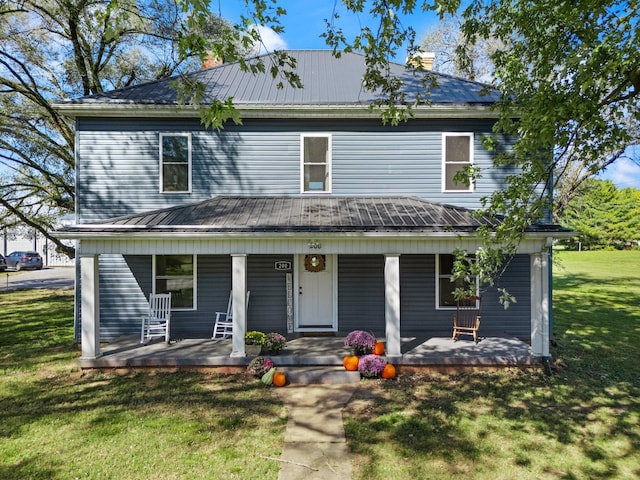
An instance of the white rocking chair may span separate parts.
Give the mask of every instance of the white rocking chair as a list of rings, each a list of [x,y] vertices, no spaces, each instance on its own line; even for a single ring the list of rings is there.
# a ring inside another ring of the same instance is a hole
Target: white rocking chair
[[[231,292],[229,298],[226,312],[216,312],[216,317],[214,325],[212,339],[223,338],[231,338],[233,331],[233,307],[232,303],[233,299],[233,292]],[[248,308],[250,295],[250,291],[248,291],[246,297],[246,307]]]
[[[170,333],[171,297],[171,293],[166,294],[151,294],[149,300],[149,309],[148,314],[142,317],[141,338],[141,343],[146,343],[154,337],[164,337],[166,342],[169,343]]]

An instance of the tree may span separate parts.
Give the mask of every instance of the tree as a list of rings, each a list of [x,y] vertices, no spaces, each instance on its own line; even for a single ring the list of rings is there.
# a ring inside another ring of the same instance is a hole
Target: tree
[[[612,162],[630,145],[639,143],[636,132],[640,118],[638,100],[640,93],[640,42],[638,30],[638,0],[581,0],[577,2],[506,0],[470,0],[461,8],[461,0],[342,0],[348,14],[358,14],[366,9],[379,20],[377,28],[364,27],[354,38],[347,38],[341,29],[336,11],[327,13],[325,40],[338,57],[342,51],[360,51],[365,57],[364,88],[380,92],[381,100],[371,107],[379,111],[383,122],[397,124],[410,119],[417,104],[408,102],[402,93],[402,80],[390,75],[389,63],[417,52],[416,33],[411,26],[403,25],[395,12],[412,13],[435,10],[443,18],[457,13],[461,16],[462,46],[457,51],[457,60],[462,71],[471,71],[474,47],[490,40],[509,48],[498,48],[489,55],[496,70],[490,84],[501,91],[502,99],[497,106],[499,117],[495,127],[495,137],[486,139],[486,147],[496,152],[496,165],[512,165],[519,173],[509,177],[506,188],[486,198],[482,214],[501,215],[504,220],[498,227],[481,231],[488,248],[475,258],[484,279],[488,281],[500,273],[502,261],[514,253],[528,226],[550,215],[554,205],[551,189],[574,171],[593,175]],[[287,12],[274,0],[245,0],[252,8],[251,14],[212,42],[196,28],[209,13],[207,3],[193,0],[176,0],[189,29],[181,29],[178,37],[180,57],[214,55],[229,61],[239,61],[242,68],[255,71],[269,69],[273,76],[295,85],[300,85],[293,60],[284,52],[277,52],[268,58],[270,65],[245,59],[243,54],[261,39],[256,25],[263,25],[281,33],[280,17]],[[203,99],[200,86],[184,83],[183,100],[196,104],[211,105],[203,109],[203,120],[209,125],[220,129],[226,120],[241,121],[230,99]],[[515,143],[507,149],[500,143],[500,138],[505,135],[515,138]],[[124,3],[113,1],[107,14]],[[104,39],[121,38],[108,30]],[[148,3],[130,0],[137,9]],[[66,175],[71,172],[66,166],[56,173]],[[73,140],[62,139],[64,148]],[[123,16],[123,22],[131,20],[131,16]],[[94,26],[102,32],[103,23]],[[425,101],[426,95],[414,101]],[[423,88],[431,88],[428,80]]]
[[[486,39],[473,45],[465,43],[462,31],[463,19],[458,15],[444,17],[441,22],[425,32],[420,43],[422,51],[436,53],[432,70],[475,81],[491,82],[495,72],[495,66],[490,58],[497,51],[505,48],[503,43],[493,38]],[[464,58],[468,58],[469,62],[463,64],[458,53],[459,49],[473,49],[464,53]]]
[[[640,190],[629,188],[620,190],[610,181],[591,178],[584,181],[577,194],[567,206],[561,219],[563,225],[575,231],[578,237],[578,248],[584,248],[588,249],[610,247],[623,248],[640,239],[640,226],[637,221],[640,216]]]
[[[496,152],[496,165],[511,165],[520,173],[508,176],[506,188],[484,199],[484,210],[478,214],[500,215],[503,221],[495,228],[481,230],[487,249],[475,258],[482,280],[490,281],[501,272],[501,264],[514,253],[528,226],[550,216],[554,207],[553,188],[570,175],[591,176],[617,160],[628,146],[640,143],[636,132],[640,119],[640,40],[637,27],[639,16],[637,0],[583,0],[576,2],[558,2],[554,0],[469,0],[461,10],[462,45],[457,50],[457,62],[461,71],[470,71],[476,45],[492,40],[509,47],[497,49],[489,54],[496,71],[490,84],[500,90],[502,99],[497,106],[499,118],[495,126],[495,136],[486,140],[486,147]],[[411,118],[415,104],[409,104],[401,93],[402,81],[390,75],[388,65],[401,53],[411,55],[417,51],[414,29],[400,22],[396,12],[411,14],[434,9],[442,17],[456,14],[461,6],[460,0],[344,0],[343,5],[348,13],[358,14],[366,9],[379,21],[377,29],[364,26],[354,38],[348,39],[339,26],[339,15],[334,12],[326,22],[325,40],[339,57],[341,51],[358,50],[365,56],[364,88],[380,91],[383,99],[372,107],[380,110],[382,121],[396,124]],[[251,0],[255,23],[280,28],[279,17],[286,13],[274,0]],[[504,134],[516,141],[508,149],[499,143]],[[223,121],[220,111],[210,110],[210,117]],[[198,10],[199,4],[183,0],[185,6]],[[399,52],[405,42],[410,44],[406,52]]]
[[[176,3],[170,0],[161,0],[152,2],[89,0],[9,0],[0,2],[0,208],[0,221],[3,225],[24,224],[36,229],[56,244],[60,251],[73,255],[73,248],[62,243],[51,233],[56,217],[74,211],[74,125],[52,108],[52,103],[67,98],[101,93],[106,89],[120,88],[143,81],[165,77],[194,66],[194,55],[179,55],[177,45],[187,29],[200,36],[213,38],[229,27],[209,13],[202,13],[187,26],[185,16]]]

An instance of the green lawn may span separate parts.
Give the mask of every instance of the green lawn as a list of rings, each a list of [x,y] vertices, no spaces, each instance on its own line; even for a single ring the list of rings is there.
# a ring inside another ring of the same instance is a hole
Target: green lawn
[[[640,352],[640,252],[561,252],[554,267],[555,337],[558,345],[551,350],[555,360],[555,374],[549,378],[541,372],[512,369],[492,373],[480,372],[443,375],[402,376],[395,382],[374,381],[359,391],[347,409],[346,429],[355,464],[354,479],[519,479],[640,479],[640,383],[638,379]]]
[[[497,372],[473,372],[450,375],[401,375],[395,381],[364,381],[345,411],[345,425],[353,460],[353,479],[555,479],[640,478],[640,384],[638,380],[640,347],[640,252],[561,252],[555,265],[554,376],[548,377],[539,370],[510,369]],[[271,389],[244,375],[221,375],[192,372],[81,373],[76,365],[78,350],[72,341],[72,292],[35,291],[0,293],[0,479],[183,479],[277,479],[280,464],[263,458],[281,454],[286,412]]]
[[[241,375],[220,375],[191,372],[174,373],[153,371],[126,374],[100,373],[82,374],[76,365],[78,352],[73,343],[73,293],[36,290],[29,292],[0,293],[0,454],[0,479],[7,479],[246,479],[277,479],[280,464],[262,458],[279,455],[286,423],[285,411],[272,390],[252,378]]]

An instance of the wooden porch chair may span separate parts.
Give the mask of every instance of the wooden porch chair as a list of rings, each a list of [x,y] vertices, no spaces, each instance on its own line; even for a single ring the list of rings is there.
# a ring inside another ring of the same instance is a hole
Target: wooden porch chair
[[[149,300],[149,309],[148,314],[142,317],[141,338],[141,343],[145,343],[149,341],[154,337],[164,337],[165,341],[169,343],[170,327],[171,303],[171,293],[166,294],[151,294]]]
[[[453,328],[453,341],[457,341],[460,335],[472,335],[475,343],[477,344],[477,333],[480,326],[481,316],[480,308],[481,306],[481,297],[475,296],[460,298],[457,303],[456,311],[454,315]]]
[[[230,292],[227,309],[226,312],[215,312],[216,316],[213,331],[212,339],[223,338],[228,338],[232,336],[233,330],[233,320],[232,316],[233,312],[233,292]],[[250,291],[248,291],[246,298],[246,306],[248,307],[250,296]]]

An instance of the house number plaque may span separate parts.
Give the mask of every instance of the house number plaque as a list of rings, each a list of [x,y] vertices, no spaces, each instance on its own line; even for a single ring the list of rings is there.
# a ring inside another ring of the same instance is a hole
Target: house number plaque
[[[288,271],[292,269],[292,265],[291,262],[287,261],[277,261],[279,262],[275,262],[275,270],[280,271]]]

